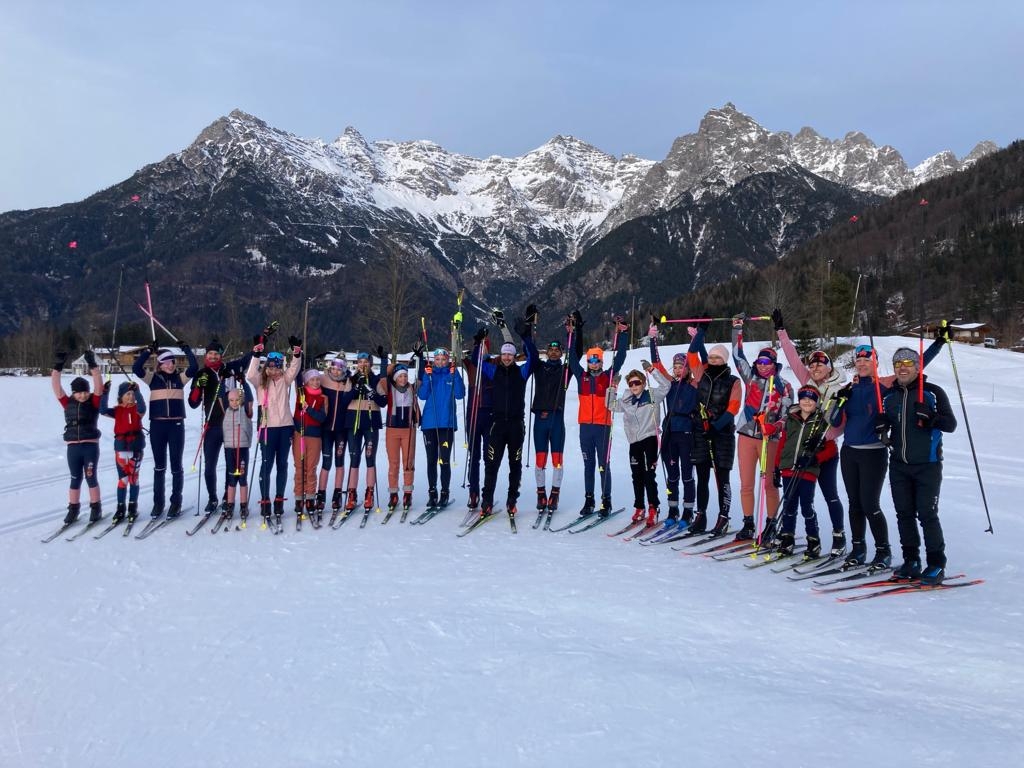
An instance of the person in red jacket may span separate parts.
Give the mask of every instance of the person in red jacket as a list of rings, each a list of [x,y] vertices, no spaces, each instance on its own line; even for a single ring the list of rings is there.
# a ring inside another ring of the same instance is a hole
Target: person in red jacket
[[[611,369],[603,368],[603,350],[598,347],[591,347],[586,354],[586,370],[580,365],[583,319],[577,311],[572,314],[571,323],[576,341],[574,354],[570,355],[568,361],[571,372],[577,381],[579,397],[578,420],[580,431],[580,443],[584,461],[585,501],[580,513],[581,518],[593,514],[595,507],[595,469],[600,467],[602,484],[602,503],[599,514],[606,517],[611,511],[611,477],[608,465],[612,418],[608,405],[608,391],[612,384],[613,377],[621,368],[626,356],[628,327],[621,316],[615,317],[616,329],[615,354]]]
[[[117,405],[112,408],[108,407],[110,382],[104,384],[99,413],[114,419],[114,439],[115,459],[118,476],[117,493],[117,506],[112,521],[119,522],[127,516],[130,523],[137,518],[137,504],[139,492],[139,469],[143,456],[145,441],[141,420],[146,411],[146,405],[136,382],[125,382],[120,383],[117,392]]]
[[[293,418],[295,429],[292,439],[292,454],[294,466],[294,488],[296,517],[302,517],[303,507],[309,515],[316,511],[317,476],[321,451],[321,429],[327,414],[326,398],[321,389],[321,372],[315,368],[309,368],[302,375],[302,384],[297,390]]]

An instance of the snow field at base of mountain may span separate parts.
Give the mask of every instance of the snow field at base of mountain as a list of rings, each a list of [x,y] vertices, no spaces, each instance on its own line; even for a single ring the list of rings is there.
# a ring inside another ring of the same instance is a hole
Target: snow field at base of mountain
[[[0,674],[0,766],[507,766],[718,765],[859,766],[874,764],[1010,766],[1024,746],[1024,670],[1019,507],[1024,461],[1018,449],[1024,406],[1024,355],[957,345],[953,347],[995,528],[989,536],[947,351],[928,367],[929,378],[945,388],[961,425],[944,439],[945,457],[941,504],[950,571],[987,580],[975,588],[842,605],[780,575],[609,538],[607,526],[577,536],[533,530],[533,455],[524,469],[517,536],[502,515],[461,540],[454,537],[463,514],[464,433],[455,436],[452,506],[424,526],[349,522],[339,530],[295,530],[290,501],[282,536],[258,528],[186,537],[202,475],[189,469],[200,431],[199,411],[190,411],[185,431],[185,518],[143,541],[111,536],[39,544],[64,516],[67,480],[60,412],[45,378],[0,378],[0,393],[9,404],[0,450],[0,581],[5,587],[0,620],[4,662]],[[564,481],[555,526],[575,515],[584,500],[574,387],[569,387]],[[632,505],[625,437],[617,422],[612,453],[614,506]],[[99,469],[105,514],[114,509],[112,421],[104,418]],[[152,455],[146,451],[139,506],[144,520],[151,503]],[[425,459],[419,439],[414,511],[426,503]],[[891,352],[916,340],[878,339],[882,373],[891,372]],[[898,538],[887,485],[882,497],[894,546]],[[739,524],[738,473],[733,470],[733,523]],[[647,349],[631,350],[623,370],[637,367]],[[386,457],[380,452],[377,464],[386,501]],[[495,500],[503,505],[507,470],[503,465]],[[815,504],[825,534],[830,526],[819,494]]]

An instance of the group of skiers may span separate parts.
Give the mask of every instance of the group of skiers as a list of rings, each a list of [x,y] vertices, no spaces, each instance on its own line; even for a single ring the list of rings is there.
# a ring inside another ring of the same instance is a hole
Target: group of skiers
[[[248,518],[250,450],[259,446],[259,514],[281,525],[291,456],[295,513],[320,519],[329,501],[334,514],[358,507],[360,466],[365,461],[363,509],[377,505],[376,461],[381,431],[386,435],[388,510],[412,506],[417,431],[422,434],[427,462],[428,511],[451,503],[452,456],[462,400],[468,459],[469,508],[484,518],[492,513],[500,465],[508,458],[507,514],[515,518],[520,490],[527,406],[531,413],[538,512],[558,510],[563,476],[566,389],[574,383],[578,396],[577,424],[584,467],[584,497],[580,518],[612,514],[611,454],[613,414],[622,414],[633,484],[633,521],[654,528],[661,514],[657,473],[664,466],[668,526],[723,535],[729,530],[732,495],[729,478],[735,460],[739,465],[742,524],[736,537],[787,554],[794,551],[797,511],[804,517],[807,557],[819,557],[822,537],[813,504],[816,486],[822,490],[832,529],[831,554],[851,565],[867,563],[867,529],[874,539],[873,567],[890,568],[892,556],[881,496],[888,471],[904,557],[894,577],[936,584],[944,579],[945,549],[938,513],[943,434],[957,425],[943,389],[925,380],[922,369],[949,339],[945,323],[924,354],[902,347],[893,357],[894,376],[879,376],[876,350],[868,344],[854,349],[855,376],[849,382],[822,349],[801,360],[778,308],[771,314],[781,348],[799,384],[784,380],[776,349],[767,345],[749,362],[743,347],[744,315],[732,319],[732,353],[723,343],[705,348],[706,322],[693,325],[688,352],[674,355],[668,371],[660,360],[655,324],[648,330],[649,360],[625,374],[626,393],[618,395],[627,348],[628,324],[616,316],[612,366],[605,367],[603,348],[583,346],[584,320],[578,311],[565,318],[566,344],[552,339],[541,354],[533,337],[539,310],[532,304],[512,326],[522,342],[519,348],[500,311],[492,315],[503,339],[496,355],[491,353],[489,327],[478,328],[471,351],[456,359],[462,312],[453,320],[452,351],[415,344],[416,377],[377,346],[378,371],[371,352],[360,352],[352,370],[343,355],[306,361],[300,337],[289,336],[290,361],[281,351],[267,351],[267,332],[255,336],[251,352],[228,362],[216,337],[207,345],[202,368],[188,345],[180,344],[189,364],[179,373],[173,353],[154,344],[140,351],[132,369],[137,380],[120,384],[113,408],[93,352],[84,354],[92,379],[74,378],[69,396],[60,385],[66,354],[56,354],[51,384],[65,414],[65,439],[71,479],[67,525],[78,519],[82,480],[88,484],[91,522],[103,517],[97,479],[100,414],[113,418],[118,482],[115,520],[136,518],[147,408],[139,383],[148,386],[149,441],[153,452],[153,518],[182,514],[185,404],[203,411],[201,441],[208,512]],[[850,552],[837,478],[841,470],[849,504]],[[719,509],[713,523],[708,516],[713,475]],[[224,494],[218,495],[219,455],[224,454]],[[171,467],[171,491],[167,498],[165,476]],[[923,531],[925,559],[922,564],[919,525]],[[527,383],[533,378],[533,395],[528,404]]]

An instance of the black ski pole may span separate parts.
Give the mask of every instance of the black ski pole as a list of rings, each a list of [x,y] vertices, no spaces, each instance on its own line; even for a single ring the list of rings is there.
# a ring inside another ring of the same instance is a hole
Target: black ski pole
[[[980,490],[988,524],[985,532],[994,534],[991,518],[976,452],[965,403],[956,365],[951,342],[947,340],[946,344],[949,351],[954,377],[963,414],[973,460],[979,483]]]

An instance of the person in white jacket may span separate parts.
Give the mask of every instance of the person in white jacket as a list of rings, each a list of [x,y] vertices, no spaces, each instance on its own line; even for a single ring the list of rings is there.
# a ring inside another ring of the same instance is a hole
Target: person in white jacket
[[[659,455],[659,439],[660,405],[668,393],[672,382],[648,361],[644,360],[642,364],[643,372],[633,369],[625,376],[629,394],[621,399],[617,398],[617,387],[609,388],[610,410],[623,414],[623,425],[629,445],[630,464],[634,494],[634,523],[644,519],[645,493],[647,501],[647,528],[656,525],[660,514],[658,493],[657,470]],[[647,379],[644,372],[653,377],[658,385],[655,389],[647,389]]]

